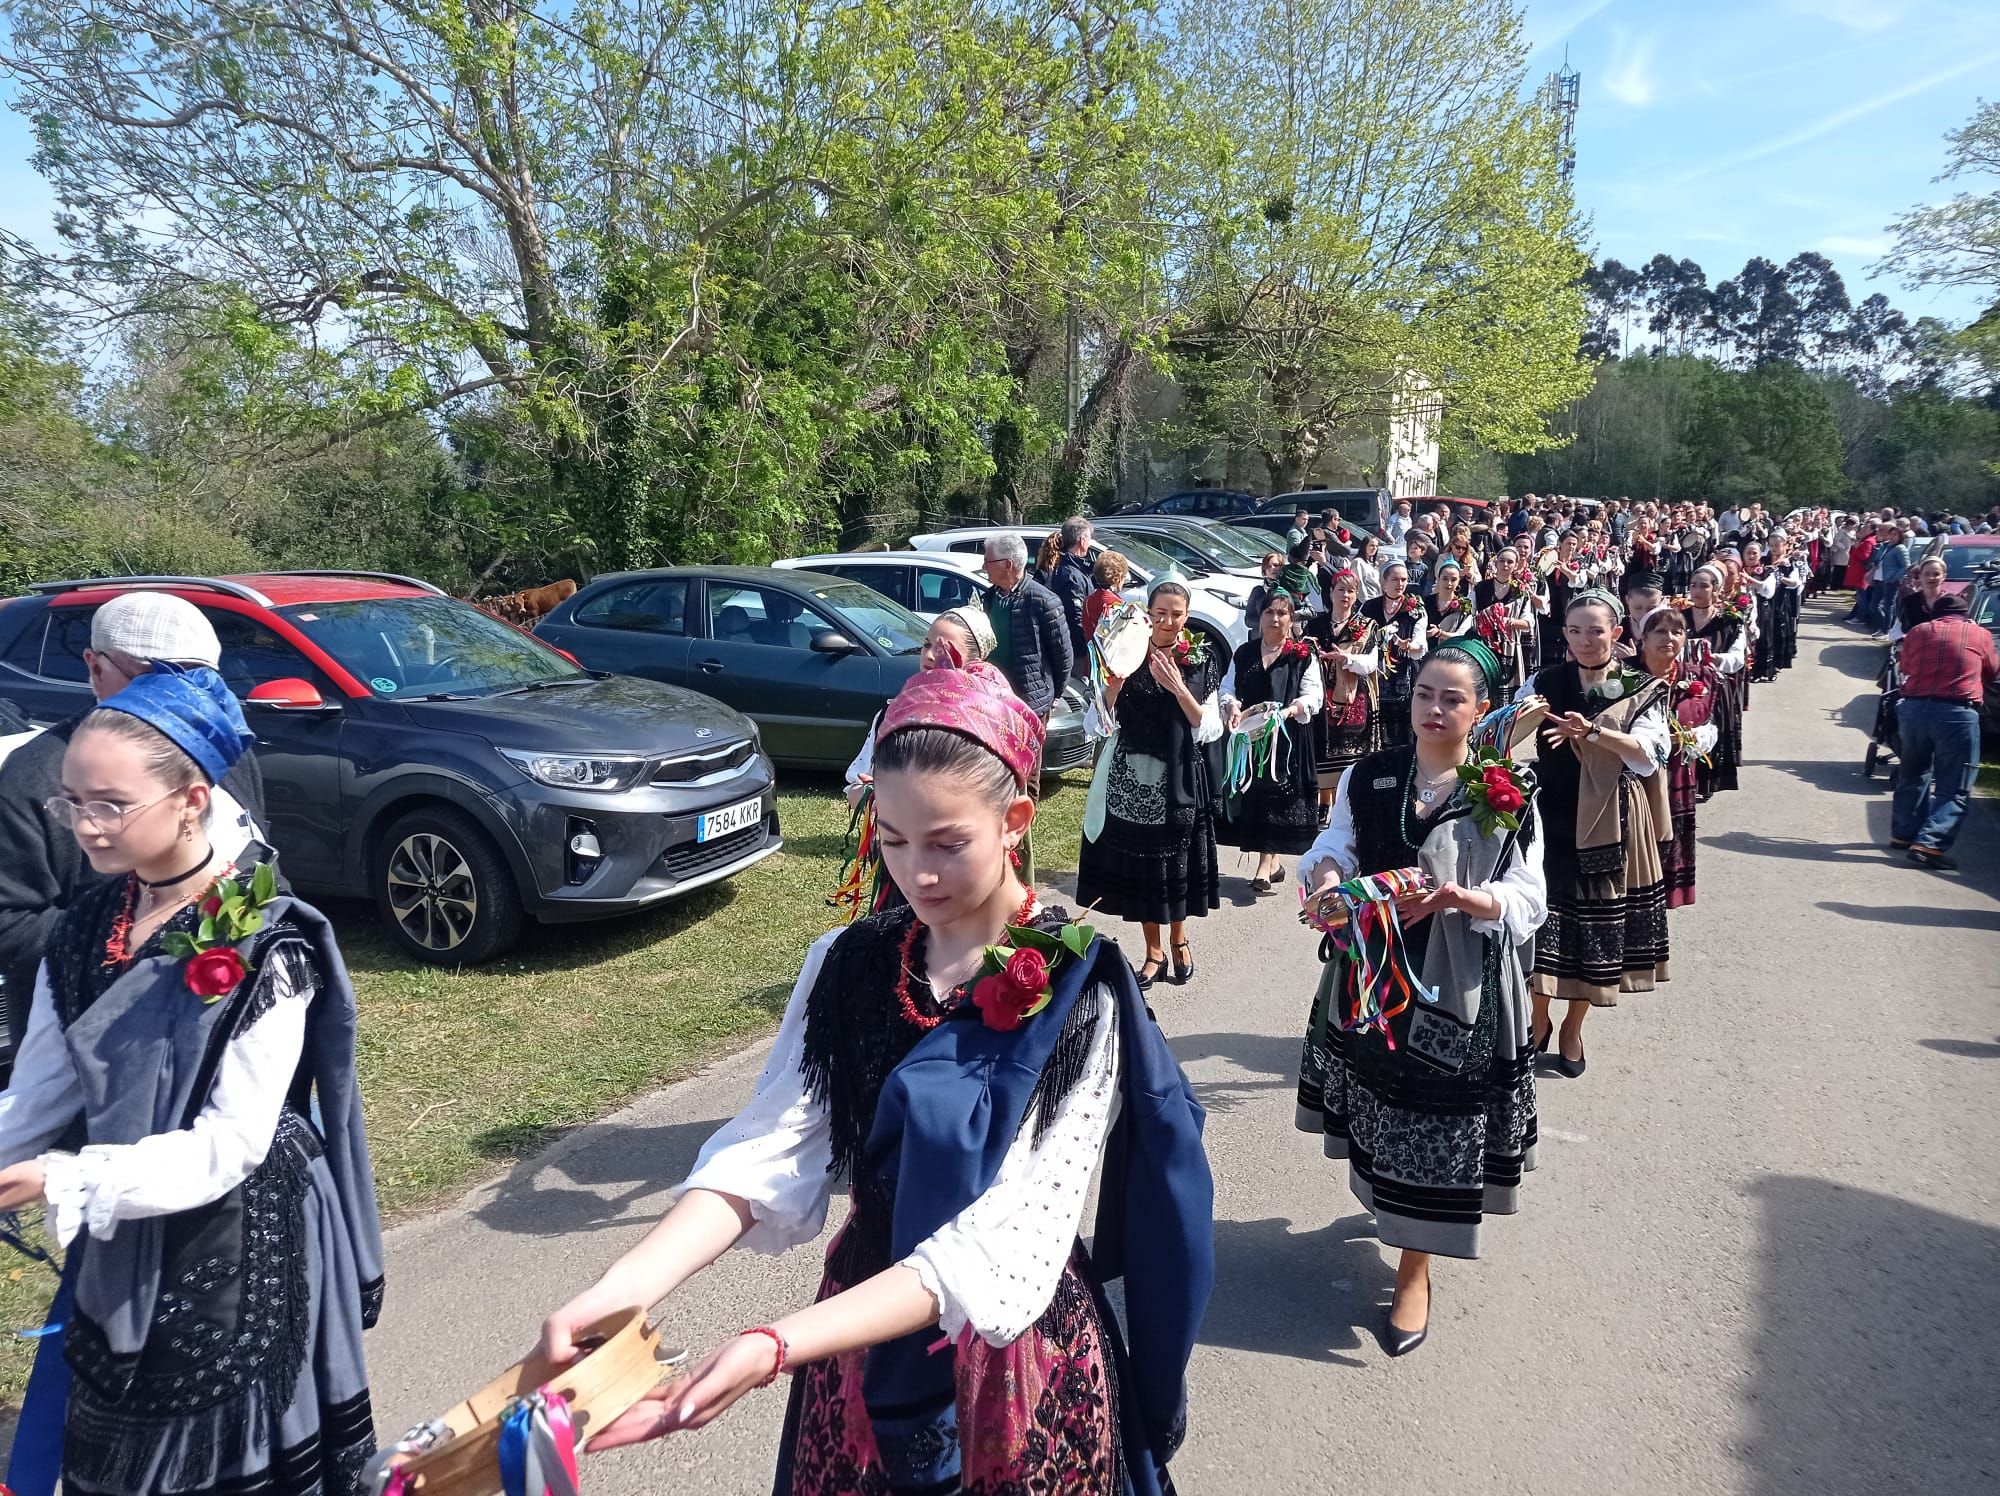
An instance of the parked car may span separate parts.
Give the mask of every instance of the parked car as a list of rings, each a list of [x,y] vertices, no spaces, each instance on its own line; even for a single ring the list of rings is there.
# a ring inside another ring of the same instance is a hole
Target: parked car
[[[1254,512],[1263,501],[1259,496],[1233,490],[1214,488],[1199,488],[1172,493],[1161,498],[1124,507],[1115,512],[1121,516],[1127,514],[1171,515],[1215,519]]]
[[[1208,632],[1229,651],[1249,637],[1240,613],[1254,585],[1245,578],[1222,574],[1197,576],[1141,539],[1126,538],[1112,548],[1126,556],[1132,567],[1128,588],[1138,588],[1141,598],[1156,580],[1171,579],[1181,582],[1190,592],[1190,630]],[[1012,533],[1021,536],[1031,555],[1054,526],[1032,525],[1007,527],[981,526],[961,528],[914,536],[909,545],[918,551],[948,551],[977,557],[982,554],[986,539],[998,533]],[[1101,536],[1092,542],[1093,557],[1108,547]]]
[[[2000,561],[1982,567],[1975,575],[1969,602],[1970,616],[1974,622],[1988,629],[1994,636],[1996,647],[2000,647]],[[1984,690],[1981,716],[1984,733],[1989,742],[2000,741],[2000,680],[1996,680]]]
[[[1947,595],[1968,593],[1983,570],[2000,561],[2000,534],[1967,534],[1940,536],[1912,541],[1909,546],[1912,562],[1901,580],[1898,594],[1916,591],[1919,564],[1934,555],[1941,556],[1946,566],[1946,578],[1941,591]]]
[[[6,701],[0,699],[0,764],[16,748],[36,735],[38,730],[26,716]]]
[[[1157,516],[1136,516],[1103,520],[1096,527],[1096,534],[1115,549],[1120,538],[1134,537],[1165,554],[1195,575],[1224,574],[1249,578],[1253,583],[1261,577],[1260,558],[1246,557],[1239,548],[1217,538],[1213,532],[1229,530],[1227,525],[1211,525],[1203,521]]]
[[[1304,489],[1277,495],[1265,501],[1253,512],[1257,515],[1280,515],[1288,520],[1302,508],[1316,519],[1330,508],[1341,521],[1351,526],[1359,524],[1379,533],[1385,526],[1394,501],[1385,489],[1363,489]]]
[[[937,552],[873,551],[823,554],[774,561],[779,569],[807,570],[858,582],[888,597],[929,623],[949,609],[969,605],[982,607],[989,586],[979,557]]]
[[[1282,546],[1283,537],[1287,533],[1293,516],[1289,511],[1283,514],[1262,514],[1226,521],[1228,527],[1272,536]],[[1378,562],[1393,559],[1406,559],[1407,552],[1405,544],[1391,541],[1374,528],[1352,521],[1340,521],[1356,545],[1363,537],[1372,536],[1379,541]]]
[[[588,920],[649,907],[738,873],[781,847],[772,769],[747,718],[694,692],[591,671],[519,630],[418,580],[372,574],[311,572],[212,578],[119,578],[49,583],[0,610],[0,694],[43,724],[69,718],[92,700],[82,655],[98,605],[136,587],[182,596],[206,614],[222,643],[221,674],[243,701],[267,791],[268,834],[292,883],[305,892],[372,899],[397,944],[414,957],[439,964],[474,965],[508,948],[528,917],[547,922]]]

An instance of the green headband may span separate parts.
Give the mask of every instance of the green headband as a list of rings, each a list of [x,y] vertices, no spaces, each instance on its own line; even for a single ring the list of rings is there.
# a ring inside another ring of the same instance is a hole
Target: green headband
[[[1434,659],[1446,653],[1458,654],[1474,664],[1481,677],[1485,699],[1496,703],[1502,699],[1504,668],[1497,654],[1482,641],[1469,635],[1453,637],[1436,646],[1429,654]]]
[[[1599,604],[1608,608],[1614,623],[1624,617],[1624,606],[1620,599],[1607,589],[1599,587],[1593,587],[1576,592],[1566,604],[1564,616],[1585,604]]]

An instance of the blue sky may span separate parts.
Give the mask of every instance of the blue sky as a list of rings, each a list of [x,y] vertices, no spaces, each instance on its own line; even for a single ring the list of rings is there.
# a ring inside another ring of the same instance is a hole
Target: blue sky
[[[1580,204],[1593,220],[1596,253],[1640,265],[1660,251],[1699,262],[1715,282],[1758,254],[1780,263],[1809,248],[1829,256],[1857,298],[1879,289],[1908,313],[1966,321],[1983,309],[1968,292],[1908,292],[1890,277],[1870,282],[1865,271],[1889,246],[1885,226],[1908,206],[1947,197],[1952,189],[1933,181],[1944,165],[1944,132],[1969,120],[1981,97],[2000,94],[2000,2],[1981,0],[1531,0],[1526,18],[1535,74],[1569,62],[1581,75],[1575,180]]]
[[[1888,246],[1885,226],[1898,211],[1948,192],[1932,180],[1944,164],[1943,132],[1972,116],[1982,87],[2000,93],[2000,2],[1984,0],[1529,0],[1527,26],[1538,76],[1568,60],[1581,74],[1576,180],[1581,204],[1593,221],[1596,253],[1641,264],[1658,251],[1695,259],[1717,280],[1759,254],[1781,263],[1803,249],[1817,249],[1832,258],[1858,296],[1880,288],[1907,312],[1967,320],[1981,309],[1970,294],[1908,292],[1892,281],[1868,282],[1865,270]],[[10,110],[0,113],[0,226],[45,240],[54,202],[26,162],[32,143],[26,122]]]

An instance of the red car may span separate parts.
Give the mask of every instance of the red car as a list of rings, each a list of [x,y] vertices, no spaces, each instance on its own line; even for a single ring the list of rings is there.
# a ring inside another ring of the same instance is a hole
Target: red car
[[[1941,555],[1946,565],[1946,579],[1942,590],[1945,595],[1969,593],[1981,569],[2000,562],[2000,534],[1968,534],[1913,538],[1905,542],[1910,551],[1911,565],[1902,578],[1898,594],[1916,590],[1920,565],[1934,555]]]

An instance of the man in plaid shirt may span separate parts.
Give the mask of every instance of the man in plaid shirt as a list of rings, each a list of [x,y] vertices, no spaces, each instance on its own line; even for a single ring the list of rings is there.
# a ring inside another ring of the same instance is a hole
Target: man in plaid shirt
[[[1926,868],[1950,870],[1957,864],[1947,855],[1968,804],[1978,764],[1979,710],[1986,688],[2000,676],[2000,654],[1989,631],[1971,621],[1963,596],[1940,596],[1932,618],[1907,632],[1901,645],[1902,695],[1897,714],[1900,738],[1900,754],[1892,818],[1892,846],[1908,849],[1911,861]]]

